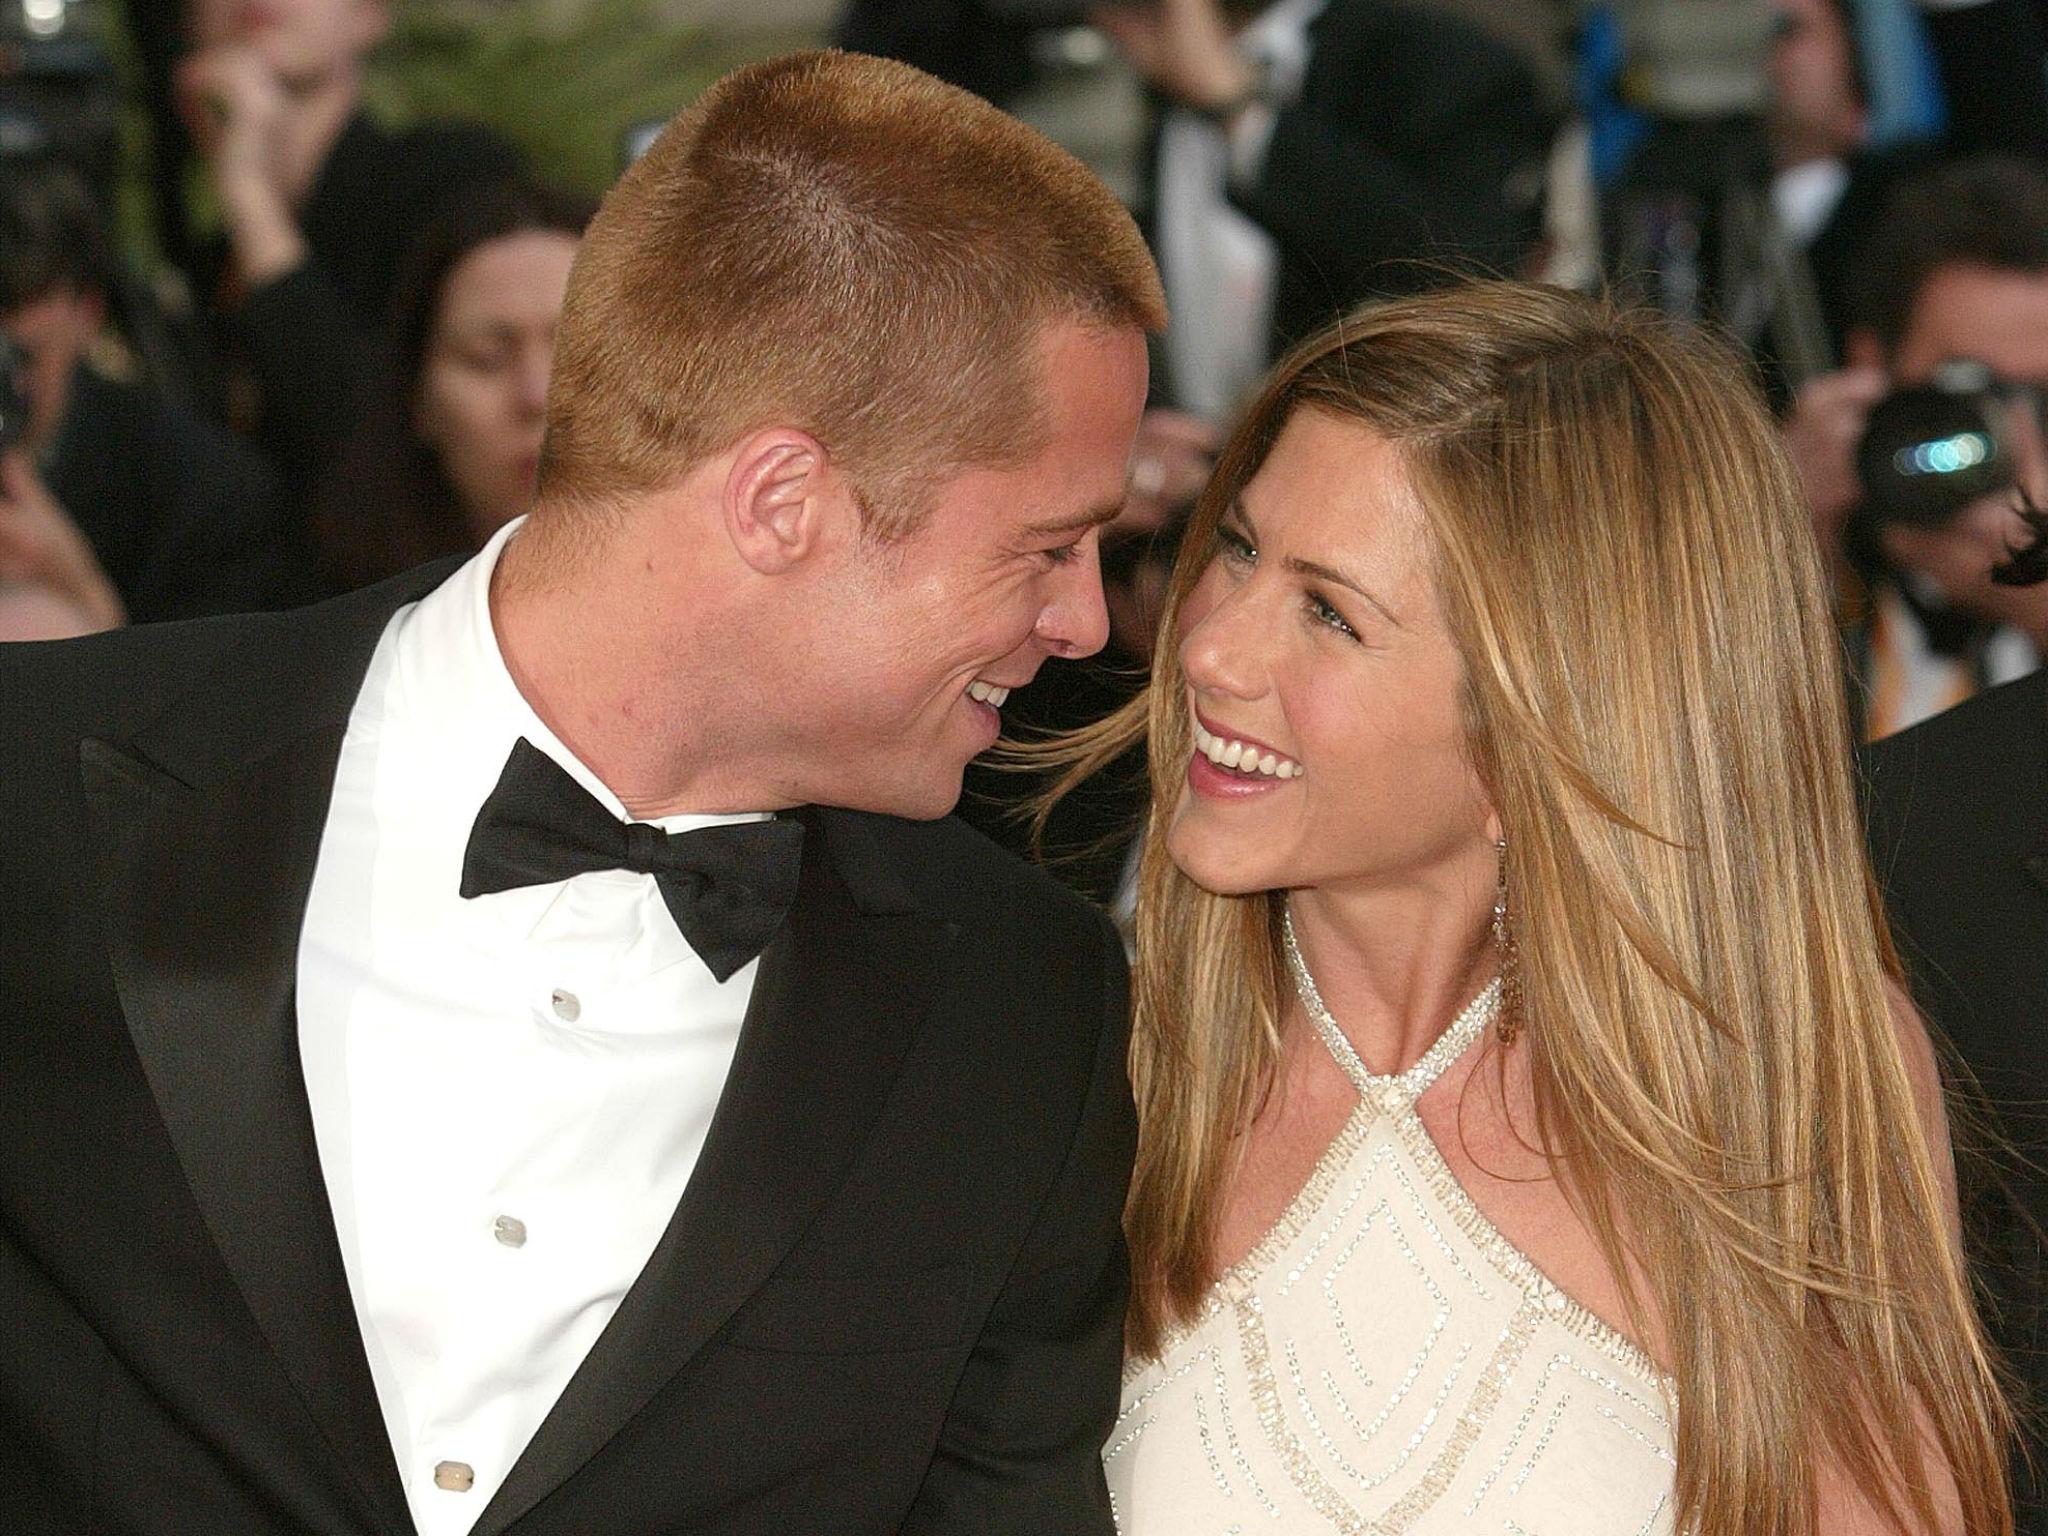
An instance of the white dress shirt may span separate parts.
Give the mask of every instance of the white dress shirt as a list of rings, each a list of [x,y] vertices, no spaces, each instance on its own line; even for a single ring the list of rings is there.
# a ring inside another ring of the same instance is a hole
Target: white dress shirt
[[[479,1516],[617,1308],[667,1225],[701,1150],[754,985],[754,963],[719,985],[679,933],[651,877],[617,870],[465,900],[457,890],[469,831],[518,737],[527,737],[624,821],[624,806],[541,722],[516,688],[498,649],[489,606],[490,573],[515,523],[431,595],[393,616],[351,713],[299,944],[299,1043],[321,1163],[369,1366],[420,1536],[457,1536]],[[760,816],[675,816],[657,823],[673,831]]]
[[[1791,244],[1802,251],[1810,246],[1837,209],[1850,181],[1848,162],[1834,157],[1806,161],[1779,172],[1772,180],[1770,192],[1773,209],[1780,228]]]

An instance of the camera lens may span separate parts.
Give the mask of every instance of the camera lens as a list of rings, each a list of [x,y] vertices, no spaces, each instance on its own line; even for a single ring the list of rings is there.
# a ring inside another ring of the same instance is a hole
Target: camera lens
[[[2011,487],[2016,482],[2012,454],[2003,429],[2004,403],[1988,371],[1978,364],[1950,365],[1930,384],[1897,390],[1872,409],[1857,454],[1857,467],[1865,499],[1864,514],[1880,521],[1937,527],[1975,500]]]

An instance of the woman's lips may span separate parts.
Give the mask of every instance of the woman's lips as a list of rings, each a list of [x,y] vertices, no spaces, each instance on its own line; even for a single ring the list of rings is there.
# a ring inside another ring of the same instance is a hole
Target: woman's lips
[[[1219,800],[1241,800],[1279,792],[1294,782],[1260,774],[1250,775],[1214,764],[1203,753],[1195,752],[1190,755],[1186,777],[1190,790],[1204,797]]]

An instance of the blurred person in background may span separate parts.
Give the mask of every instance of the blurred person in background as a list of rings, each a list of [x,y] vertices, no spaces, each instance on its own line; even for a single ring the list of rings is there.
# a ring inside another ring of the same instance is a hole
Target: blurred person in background
[[[1977,691],[2033,670],[2048,645],[2048,592],[1995,584],[1990,575],[2021,530],[2012,513],[2012,485],[2048,496],[2048,461],[2041,452],[2039,390],[2048,386],[2048,173],[2027,162],[1979,160],[1939,165],[1901,183],[1857,261],[1847,359],[1854,376],[1833,389],[1804,392],[1783,427],[1825,547],[1839,551],[1863,735],[1872,740],[1932,715]],[[1890,516],[1871,495],[1857,457],[1878,398],[1954,376],[1951,364],[1977,364],[1999,401],[2007,478],[1987,494],[1926,515]]]
[[[441,202],[464,183],[514,174],[519,158],[506,143],[479,126],[435,122],[397,134],[376,124],[363,104],[364,60],[390,26],[387,0],[185,0],[188,53],[177,67],[176,94],[225,223],[225,239],[201,262],[198,301],[212,310],[228,419],[254,432],[295,499],[302,498],[327,466],[345,428],[349,398],[370,357],[405,254]]]
[[[1048,25],[1069,24],[1079,18],[1080,7],[1032,0],[847,0],[833,26],[832,41],[839,48],[900,60],[975,93],[1008,110],[1034,82],[1037,72],[1031,50],[1034,34]]]
[[[1444,280],[1447,265],[1504,274],[1517,271],[1539,234],[1543,166],[1560,119],[1528,57],[1464,19],[1416,5],[1364,0],[1160,0],[1154,5],[1096,6],[1088,17],[1113,38],[1155,94],[1147,225],[1167,286],[1173,321],[1164,345],[1166,384],[1171,403],[1221,425],[1277,349],[1307,335],[1364,297],[1407,291]]]
[[[1772,166],[1771,200],[1781,231],[1805,255],[1832,351],[1840,358],[1848,330],[1859,251],[1875,231],[1896,184],[1941,162],[1992,155],[2048,161],[2048,38],[2033,0],[1973,0],[1921,6],[1921,30],[1946,96],[1946,118],[1938,139],[1907,139],[1878,146],[1870,143],[1870,88],[1853,0],[1775,0],[1767,126]]]
[[[1968,1067],[1995,1114],[1976,1156],[1962,1159],[1964,1212],[1977,1265],[1989,1288],[1988,1322],[2006,1358],[2014,1365],[2032,1412],[2022,1417],[2030,1454],[2016,1463],[2018,1530],[2025,1536],[2048,1534],[2048,1429],[2040,1416],[2048,1398],[2048,1074],[2043,1067],[2044,1031],[2048,1031],[2048,670],[2038,670],[1871,746],[1864,753],[1867,816],[1873,861],[1916,1000]],[[2048,518],[2029,512],[2030,540],[2000,565],[1998,576],[2018,589],[2048,581]]]
[[[577,246],[595,206],[588,197],[520,179],[468,185],[425,231],[410,260],[390,317],[385,353],[356,409],[355,424],[313,506],[312,525],[327,580],[341,590],[361,586],[440,556],[475,551],[500,527],[529,508],[541,448],[555,325]]]
[[[310,595],[304,554],[280,522],[273,482],[259,461],[226,434],[166,401],[151,385],[116,375],[122,356],[104,357],[109,253],[103,219],[82,179],[64,163],[40,158],[0,158],[0,326],[18,362],[16,379],[22,398],[21,437],[0,462],[0,576],[38,586],[74,605],[90,628],[283,606]],[[55,617],[46,601],[34,610]]]

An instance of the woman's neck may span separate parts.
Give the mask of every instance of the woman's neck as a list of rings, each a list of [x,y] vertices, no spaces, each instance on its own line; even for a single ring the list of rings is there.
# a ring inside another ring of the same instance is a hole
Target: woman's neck
[[[1398,1073],[1419,1060],[1461,1010],[1499,970],[1490,924],[1497,876],[1492,849],[1454,858],[1422,877],[1389,886],[1304,888],[1288,899],[1298,945],[1327,1009],[1373,1073]]]

